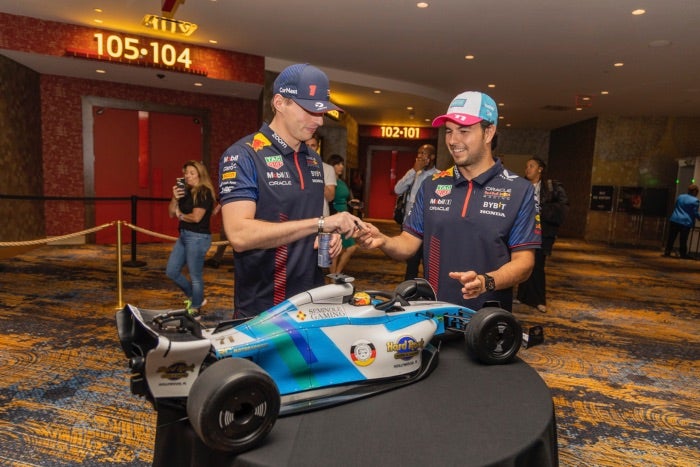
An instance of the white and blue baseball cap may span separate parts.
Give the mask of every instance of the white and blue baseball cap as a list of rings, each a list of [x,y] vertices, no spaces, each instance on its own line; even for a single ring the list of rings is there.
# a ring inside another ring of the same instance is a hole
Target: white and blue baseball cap
[[[309,64],[295,64],[289,66],[282,71],[275,80],[273,86],[272,94],[278,94],[291,99],[307,111],[317,113],[323,113],[333,110],[344,111],[330,102],[330,90],[329,81],[325,73],[319,69]]]
[[[446,114],[436,117],[432,123],[433,128],[443,125],[447,120],[462,126],[470,126],[483,120],[495,125],[497,124],[498,116],[497,106],[494,100],[489,96],[483,93],[474,91],[468,91],[460,94],[455,97],[450,104]]]

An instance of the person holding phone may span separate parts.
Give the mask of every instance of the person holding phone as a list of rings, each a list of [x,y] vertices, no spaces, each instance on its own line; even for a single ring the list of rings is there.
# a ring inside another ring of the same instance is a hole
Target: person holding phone
[[[185,306],[189,314],[193,316],[200,316],[201,307],[205,305],[203,277],[204,260],[211,243],[210,219],[215,207],[215,193],[211,179],[206,168],[201,162],[190,160],[183,165],[183,178],[176,181],[176,185],[172,189],[173,195],[168,207],[170,217],[176,217],[179,221],[179,236],[171,252],[166,268],[166,274],[186,294]],[[187,264],[189,279],[183,274],[183,268]]]

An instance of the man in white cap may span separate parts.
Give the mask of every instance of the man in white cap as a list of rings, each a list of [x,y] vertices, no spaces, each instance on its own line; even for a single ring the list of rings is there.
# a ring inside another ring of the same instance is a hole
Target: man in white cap
[[[241,139],[224,152],[219,161],[219,187],[225,233],[234,249],[234,317],[254,316],[291,296],[324,283],[323,270],[318,267],[315,246],[317,233],[328,232],[350,236],[363,225],[360,219],[345,211],[326,218],[323,214],[324,196],[324,180],[320,156],[305,144],[322,124],[324,114],[331,110],[341,110],[330,102],[329,80],[321,70],[308,64],[294,64],[282,71],[273,84],[271,105],[274,115],[269,125],[264,122],[259,131]],[[340,235],[333,235],[330,244],[331,258],[341,252]]]
[[[495,135],[498,117],[496,104],[488,95],[478,92],[464,92],[454,98],[446,114],[438,117],[432,122],[434,127],[445,125],[446,144],[454,160],[454,166],[425,180],[417,193],[414,206],[404,223],[402,234],[394,237],[383,235],[375,226],[368,224],[359,239],[362,246],[370,248],[377,247],[393,259],[404,260],[423,247],[425,276],[436,292],[438,299],[478,309],[488,301],[498,301],[503,308],[512,310],[512,287],[530,276],[534,263],[534,249],[539,248],[541,241],[532,183],[504,169],[500,160],[493,157],[491,143]]]

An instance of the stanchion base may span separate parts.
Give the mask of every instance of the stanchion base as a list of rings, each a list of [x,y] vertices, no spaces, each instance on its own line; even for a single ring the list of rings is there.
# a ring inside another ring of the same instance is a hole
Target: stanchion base
[[[126,261],[121,264],[125,267],[142,267],[148,264],[144,261],[134,260],[132,261]]]

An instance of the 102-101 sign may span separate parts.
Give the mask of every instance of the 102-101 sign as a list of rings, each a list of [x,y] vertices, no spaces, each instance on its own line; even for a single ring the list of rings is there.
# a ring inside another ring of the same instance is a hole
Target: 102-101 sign
[[[181,48],[174,44],[152,41],[146,45],[142,45],[139,38],[131,37],[122,37],[114,34],[106,35],[102,33],[95,33],[94,37],[97,43],[97,55],[101,58],[107,56],[113,59],[136,60],[140,60],[152,63],[154,66],[167,67],[182,67],[186,69],[190,69],[192,65],[192,61],[190,57],[190,47],[184,47]]]
[[[417,139],[421,139],[421,128],[419,127],[386,126],[381,126],[380,129],[381,133],[381,137],[386,138],[396,138]]]

